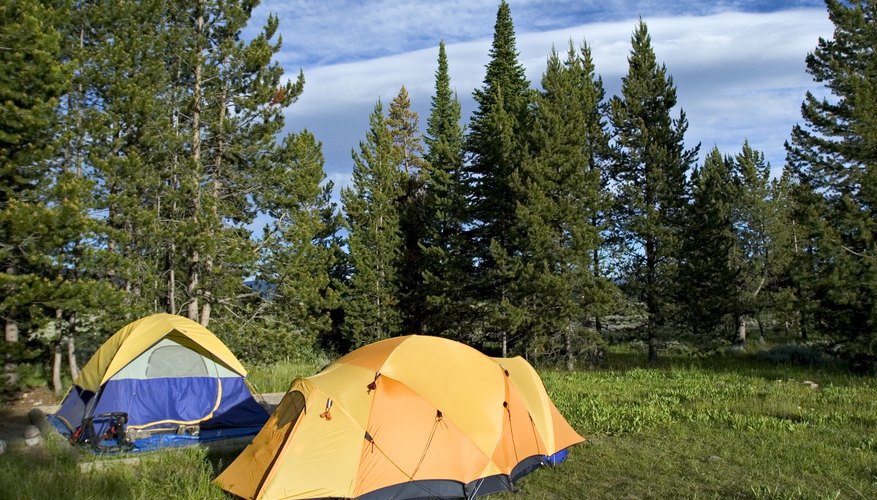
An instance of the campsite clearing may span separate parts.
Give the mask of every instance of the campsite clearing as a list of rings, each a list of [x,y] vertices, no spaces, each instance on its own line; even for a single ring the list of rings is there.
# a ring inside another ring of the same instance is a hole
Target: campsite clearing
[[[518,482],[519,492],[489,496],[496,499],[637,498],[877,498],[877,380],[851,375],[829,363],[805,365],[777,364],[750,354],[705,358],[665,356],[656,367],[648,367],[640,353],[611,353],[604,368],[569,373],[544,370],[540,373],[557,408],[587,441],[572,448],[568,460],[556,468],[543,468]],[[176,450],[152,454],[135,467],[119,467],[81,475],[73,457],[50,446],[42,453],[8,452],[0,457],[0,492],[17,492],[15,498],[229,498],[210,481],[236,457],[209,453],[202,449]],[[280,381],[313,374],[313,367],[286,365],[250,370],[255,385],[264,391],[285,391]]]

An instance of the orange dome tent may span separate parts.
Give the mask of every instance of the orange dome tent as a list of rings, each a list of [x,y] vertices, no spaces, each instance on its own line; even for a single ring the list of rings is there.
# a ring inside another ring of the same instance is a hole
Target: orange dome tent
[[[469,498],[512,488],[513,482],[545,463],[553,455],[582,440],[553,406],[535,370],[523,358],[501,359],[487,357],[469,346],[442,338],[412,335],[385,340],[361,348],[334,362],[317,375],[295,380],[272,416],[254,440],[216,480],[222,488],[244,498],[287,499],[335,497],[352,498]]]

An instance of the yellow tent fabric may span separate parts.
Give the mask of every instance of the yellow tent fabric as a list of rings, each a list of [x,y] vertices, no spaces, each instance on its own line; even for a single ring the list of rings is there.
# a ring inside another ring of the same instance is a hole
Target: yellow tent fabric
[[[203,348],[241,376],[246,376],[247,372],[230,350],[211,332],[198,323],[187,318],[165,313],[158,313],[143,318],[128,324],[119,330],[100,347],[81,371],[74,383],[82,388],[94,392],[115,374],[143,352],[164,337],[173,332],[177,332]]]
[[[377,342],[346,355],[316,375],[294,381],[283,400],[257,437],[215,481],[224,489],[243,498],[361,498],[470,497],[510,489],[514,481],[544,463],[547,457],[583,440],[556,410],[535,370],[523,358],[493,359],[464,344],[436,337],[414,335]]]

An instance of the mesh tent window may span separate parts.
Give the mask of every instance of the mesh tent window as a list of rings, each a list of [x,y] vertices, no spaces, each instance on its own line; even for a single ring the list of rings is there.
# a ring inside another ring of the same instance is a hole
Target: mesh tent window
[[[146,369],[146,378],[181,377],[191,377],[208,376],[209,374],[203,358],[198,352],[181,345],[165,345],[157,348],[150,353]]]

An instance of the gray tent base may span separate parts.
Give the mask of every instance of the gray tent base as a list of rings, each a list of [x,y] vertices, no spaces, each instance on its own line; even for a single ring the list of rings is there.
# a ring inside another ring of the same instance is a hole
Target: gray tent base
[[[382,488],[357,497],[357,500],[384,500],[388,499],[399,500],[452,499],[460,498],[473,499],[477,497],[494,493],[514,490],[514,483],[531,472],[548,463],[548,457],[541,455],[525,458],[517,464],[510,475],[501,474],[487,477],[473,481],[467,484],[451,480],[422,480],[412,481]]]

